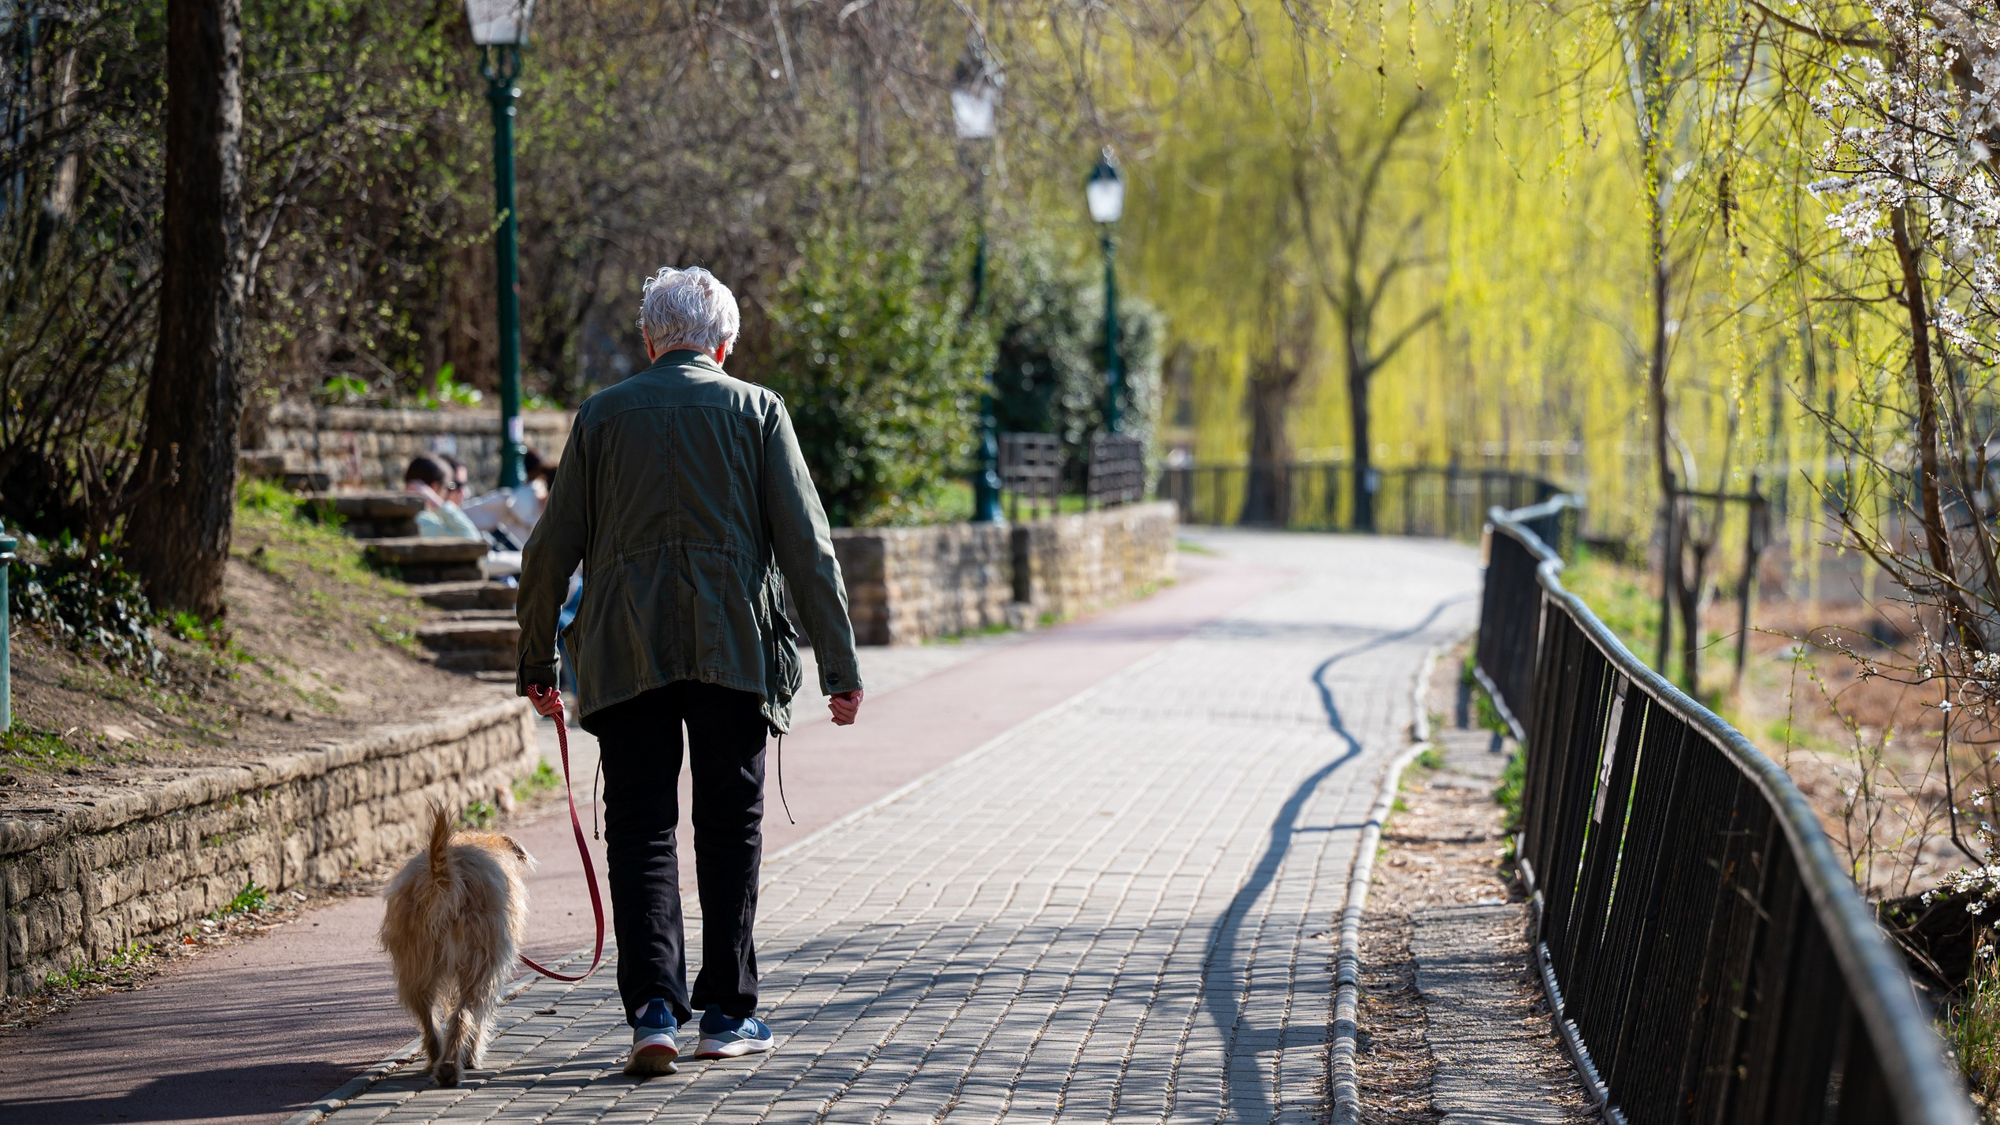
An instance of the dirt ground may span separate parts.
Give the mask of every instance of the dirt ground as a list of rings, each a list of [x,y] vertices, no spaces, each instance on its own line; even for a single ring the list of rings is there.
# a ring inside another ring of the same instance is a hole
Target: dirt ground
[[[1419,1125],[1443,1119],[1431,1101],[1435,1066],[1426,1037],[1427,1020],[1410,950],[1410,914],[1429,906],[1523,901],[1509,864],[1504,812],[1487,785],[1472,783],[1460,775],[1427,767],[1442,760],[1428,756],[1405,773],[1400,798],[1384,830],[1361,934],[1362,985],[1361,1024],[1365,1038],[1357,1061],[1363,1121],[1376,1125]],[[1449,729],[1461,716],[1457,674],[1465,655],[1462,649],[1439,661],[1429,698],[1435,726],[1462,739],[1476,732]],[[1573,1086],[1573,1094],[1561,1103],[1577,1122],[1595,1120],[1551,1032],[1538,1060],[1548,1086]],[[1516,984],[1521,1018],[1547,1021],[1549,1012],[1538,981],[1524,960]]]
[[[413,634],[427,608],[403,587],[367,571],[353,541],[280,512],[245,509],[240,512],[225,585],[226,612],[218,622],[196,623],[182,635],[166,624],[153,629],[165,661],[155,675],[141,676],[115,669],[90,653],[63,648],[34,626],[17,627],[11,642],[15,727],[0,748],[0,816],[35,818],[108,789],[163,780],[192,767],[242,762],[350,738],[372,725],[421,721],[506,692],[506,687],[438,670],[428,663]]]
[[[1701,698],[1774,760],[1786,766],[1859,881],[1873,898],[1897,897],[1924,889],[1972,859],[1951,841],[1945,763],[1940,755],[1941,689],[1936,681],[1913,684],[1921,631],[1909,608],[1893,600],[1889,582],[1875,582],[1870,601],[1852,581],[1818,599],[1785,596],[1772,583],[1754,604],[1743,677],[1734,676],[1739,606],[1719,597],[1704,610],[1705,644]],[[1643,571],[1590,558],[1567,570],[1564,579],[1644,661],[1654,660],[1653,577]],[[1951,769],[1962,807],[1969,807],[1971,784],[1999,784],[2000,712],[1976,719],[1962,706],[1954,719]],[[1969,825],[1961,824],[1960,839],[1970,843]]]

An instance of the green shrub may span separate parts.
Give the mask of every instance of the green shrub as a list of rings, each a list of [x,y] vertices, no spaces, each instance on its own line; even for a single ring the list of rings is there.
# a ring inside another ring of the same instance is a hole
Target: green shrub
[[[48,544],[40,564],[19,555],[10,565],[11,612],[14,620],[28,622],[71,650],[98,656],[110,665],[147,675],[158,673],[162,660],[153,633],[154,614],[137,578],[129,573],[115,557],[101,548],[91,549],[67,533]],[[28,537],[26,546],[37,545]]]
[[[994,366],[995,410],[999,431],[1047,433],[1062,438],[1066,459],[1077,465],[1087,456],[1090,437],[1103,426],[1106,394],[1106,366],[1102,274],[1093,268],[1075,269],[1063,263],[1047,243],[1030,238],[1019,245],[995,273],[995,306],[999,320]],[[1146,441],[1150,460],[1152,432],[1159,401],[1164,320],[1151,305],[1130,296],[1119,297],[1119,354],[1122,372],[1121,432]]]
[[[928,263],[917,239],[870,237],[852,226],[818,228],[799,244],[800,263],[778,286],[771,305],[770,385],[786,397],[799,440],[831,519],[841,526],[909,522],[925,518],[947,481],[968,459],[991,348],[983,330],[966,320],[954,262]],[[934,275],[944,265],[953,271],[949,278]]]

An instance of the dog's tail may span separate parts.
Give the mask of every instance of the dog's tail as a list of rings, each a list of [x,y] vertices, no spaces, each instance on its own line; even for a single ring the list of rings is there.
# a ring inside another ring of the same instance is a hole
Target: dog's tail
[[[449,848],[454,828],[454,818],[448,808],[441,802],[432,802],[433,820],[428,850],[428,870],[434,881],[440,884],[448,883],[451,877]]]

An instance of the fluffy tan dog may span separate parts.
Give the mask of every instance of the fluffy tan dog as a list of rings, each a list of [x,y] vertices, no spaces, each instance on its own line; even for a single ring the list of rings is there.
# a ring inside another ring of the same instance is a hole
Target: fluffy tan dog
[[[410,860],[390,883],[381,939],[393,962],[399,1001],[419,1022],[430,1071],[440,1085],[455,1086],[463,1070],[479,1067],[499,989],[513,963],[528,920],[524,874],[535,862],[515,840],[499,833],[454,830],[452,814],[436,804],[428,850]]]

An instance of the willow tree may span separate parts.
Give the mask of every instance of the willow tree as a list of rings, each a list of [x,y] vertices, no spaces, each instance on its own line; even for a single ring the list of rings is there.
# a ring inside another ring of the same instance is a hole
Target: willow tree
[[[1330,123],[1308,133],[1308,160],[1294,160],[1291,178],[1313,279],[1339,321],[1353,456],[1351,477],[1353,526],[1361,531],[1375,528],[1373,449],[1370,394],[1376,376],[1416,334],[1436,320],[1442,307],[1432,302],[1385,332],[1381,323],[1383,304],[1400,275],[1431,263],[1422,240],[1430,200],[1423,194],[1390,198],[1388,176],[1391,162],[1403,156],[1410,136],[1424,116],[1430,97],[1421,90],[1409,95],[1399,109],[1346,131]],[[1331,174],[1311,175],[1310,168],[1322,168]]]
[[[1244,520],[1283,523],[1290,516],[1285,464],[1302,457],[1346,461],[1352,472],[1351,514],[1360,527],[1372,524],[1371,472],[1380,447],[1371,409],[1378,376],[1440,315],[1423,283],[1438,267],[1429,223],[1439,147],[1426,131],[1432,94],[1410,73],[1379,74],[1348,59],[1352,30],[1273,2],[1243,7],[1243,18],[1196,25],[1198,47],[1180,55],[1176,100],[1163,107],[1151,158],[1135,168],[1138,199],[1127,208],[1144,226],[1136,233],[1146,292],[1164,307],[1177,339],[1214,363],[1196,376],[1211,385],[1207,400],[1234,404],[1234,420],[1204,414],[1197,435],[1204,458],[1250,462],[1239,509]],[[1403,32],[1429,37],[1433,27],[1419,14]]]

